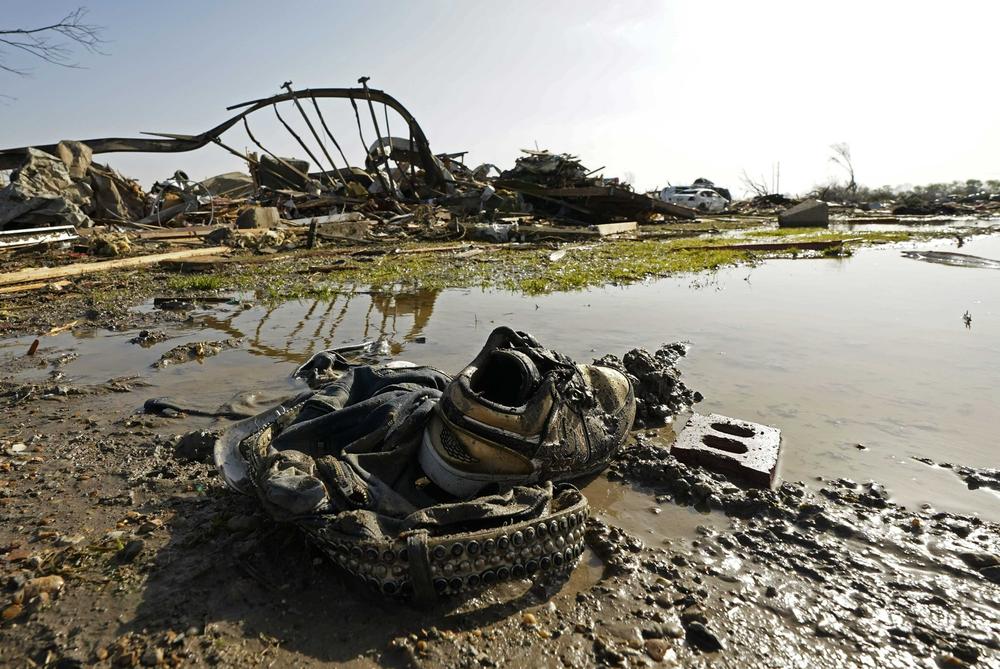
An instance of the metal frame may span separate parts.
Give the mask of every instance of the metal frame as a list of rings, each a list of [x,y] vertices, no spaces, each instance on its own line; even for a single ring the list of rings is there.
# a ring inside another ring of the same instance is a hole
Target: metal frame
[[[162,139],[136,138],[96,138],[81,141],[94,153],[137,152],[170,153],[192,151],[217,142],[222,134],[254,112],[287,101],[322,98],[347,99],[354,103],[361,101],[368,104],[378,102],[392,108],[406,121],[428,183],[431,187],[444,189],[449,180],[434,157],[425,134],[412,114],[396,99],[382,90],[367,88],[366,84],[363,88],[323,88],[298,90],[246,102],[228,107],[227,111],[242,109],[240,113],[207,131],[197,135],[158,133],[143,133],[160,137]],[[21,165],[27,154],[27,148],[35,148],[50,153],[56,152],[57,144],[50,144],[0,150],[0,169],[14,169]]]

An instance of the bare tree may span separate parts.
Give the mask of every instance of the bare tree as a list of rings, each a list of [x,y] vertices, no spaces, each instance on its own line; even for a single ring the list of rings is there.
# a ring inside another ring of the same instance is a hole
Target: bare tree
[[[30,70],[9,65],[9,52],[18,52],[54,65],[71,68],[81,67],[73,58],[74,44],[91,53],[102,53],[99,47],[106,42],[102,39],[103,27],[86,23],[87,8],[79,7],[55,23],[34,28],[22,28],[0,29],[0,70],[20,76],[30,75]]]
[[[759,197],[764,197],[769,195],[770,191],[767,185],[766,180],[763,176],[758,180],[755,180],[743,169],[741,180],[748,191]]]
[[[830,146],[833,154],[830,158],[831,161],[837,164],[847,171],[849,178],[849,182],[847,186],[848,192],[854,193],[857,189],[853,164],[849,145],[846,143],[838,143]]]

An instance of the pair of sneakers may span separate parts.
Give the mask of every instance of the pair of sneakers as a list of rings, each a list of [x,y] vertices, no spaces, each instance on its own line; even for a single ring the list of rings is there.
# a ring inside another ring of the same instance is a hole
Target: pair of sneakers
[[[622,446],[636,416],[635,393],[628,378],[616,370],[595,365],[581,365],[560,354],[542,347],[531,335],[502,326],[493,331],[479,355],[448,384],[424,433],[418,459],[426,475],[439,487],[460,498],[469,498],[492,486],[503,488],[549,481],[557,482],[581,477],[602,470]]]

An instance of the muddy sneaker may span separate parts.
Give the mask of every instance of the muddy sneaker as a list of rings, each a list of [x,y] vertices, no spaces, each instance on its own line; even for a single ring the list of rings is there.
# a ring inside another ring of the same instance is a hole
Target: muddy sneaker
[[[493,331],[481,352],[447,387],[425,432],[418,460],[428,477],[444,490],[459,497],[470,497],[492,483],[502,487],[577,478],[603,469],[620,448],[634,420],[636,408],[634,393],[628,378],[613,369],[591,365],[577,365],[567,357],[544,348],[529,335],[502,326]]]

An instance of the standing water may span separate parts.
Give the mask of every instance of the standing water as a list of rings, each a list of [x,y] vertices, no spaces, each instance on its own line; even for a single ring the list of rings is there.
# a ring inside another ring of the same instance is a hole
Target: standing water
[[[168,333],[174,337],[147,349],[125,343],[131,333],[76,332],[49,339],[50,348],[74,349],[81,356],[61,368],[76,383],[101,382],[112,376],[138,374],[153,385],[124,398],[138,406],[145,397],[172,396],[214,407],[241,391],[256,391],[261,406],[299,388],[288,376],[296,365],[321,349],[385,335],[395,356],[455,372],[474,356],[493,327],[504,324],[533,333],[543,344],[583,361],[637,347],[654,348],[665,342],[688,341],[692,349],[681,365],[687,386],[704,393],[697,411],[719,413],[775,426],[783,433],[782,478],[809,482],[840,477],[879,481],[904,506],[928,504],[940,510],[979,514],[985,519],[1000,520],[1000,495],[987,489],[971,491],[952,470],[923,464],[913,458],[978,467],[997,467],[996,428],[1000,404],[1000,271],[926,263],[901,256],[901,249],[956,251],[954,241],[864,249],[845,259],[785,260],[627,286],[536,296],[475,290],[420,290],[395,294],[356,294],[327,301],[299,301],[245,309],[236,305],[193,312],[193,320]],[[243,337],[246,345],[198,362],[153,370],[149,365],[177,343]],[[1000,259],[1000,236],[971,239],[960,252]],[[0,357],[22,355],[30,337],[0,343]]]

